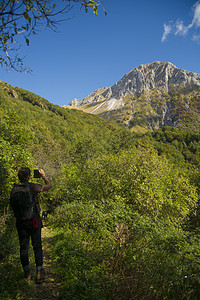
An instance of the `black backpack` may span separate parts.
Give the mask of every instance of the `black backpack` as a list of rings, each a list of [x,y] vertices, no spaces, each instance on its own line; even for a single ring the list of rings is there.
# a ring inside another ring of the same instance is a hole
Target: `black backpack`
[[[26,182],[18,184],[14,184],[14,188],[13,186],[10,197],[10,203],[12,208],[14,212],[15,217],[18,219],[24,220],[31,219],[34,217],[35,213],[35,204],[33,196],[30,189],[30,184],[27,182]]]

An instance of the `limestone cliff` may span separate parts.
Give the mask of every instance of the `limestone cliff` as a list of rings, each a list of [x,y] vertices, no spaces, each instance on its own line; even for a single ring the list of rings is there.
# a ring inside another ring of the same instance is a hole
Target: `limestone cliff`
[[[184,70],[178,68],[170,62],[165,63],[156,61],[156,62],[139,66],[126,74],[125,76],[111,87],[99,89],[95,91],[85,98],[81,100],[74,99],[69,105],[73,107],[78,107],[84,111],[96,114],[106,119],[125,124],[132,127],[139,126],[150,129],[157,128],[168,125],[173,126],[180,124],[180,120],[172,116],[175,105],[170,95],[170,90],[187,89],[192,89],[199,90],[200,86],[200,74],[195,73]]]

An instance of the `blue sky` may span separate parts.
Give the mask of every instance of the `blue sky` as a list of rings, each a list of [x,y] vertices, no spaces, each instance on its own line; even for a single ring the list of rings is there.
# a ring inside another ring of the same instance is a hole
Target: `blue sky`
[[[33,70],[32,74],[25,74],[14,71],[9,72],[1,68],[0,79],[11,84],[35,93],[60,106],[67,104],[74,98],[82,99],[98,88],[112,85],[119,80],[128,72],[141,64],[150,63],[156,61],[171,62],[179,68],[194,72],[200,73],[200,1],[182,0],[103,0],[103,5],[107,12],[107,17],[99,6],[99,13],[97,17],[91,12],[85,13],[76,6],[67,17],[73,17],[61,24],[56,33],[48,29],[41,32],[31,38],[29,46],[21,47],[20,54],[24,59],[25,64]]]

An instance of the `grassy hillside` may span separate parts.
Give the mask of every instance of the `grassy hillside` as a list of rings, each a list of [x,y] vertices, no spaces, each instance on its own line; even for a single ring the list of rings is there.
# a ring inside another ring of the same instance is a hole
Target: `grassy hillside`
[[[56,267],[56,278],[59,282],[62,299],[171,299],[198,299],[200,288],[199,248],[200,242],[199,194],[200,140],[198,131],[188,131],[189,122],[182,130],[176,128],[168,127],[143,134],[136,134],[127,129],[98,117],[78,110],[61,108],[34,94],[1,82],[0,87],[0,203],[0,271],[6,272],[3,266],[4,262],[13,268],[11,285],[7,285],[7,276],[0,278],[0,299],[22,299],[13,284],[21,275],[19,261],[14,263],[12,258],[18,255],[18,244],[13,216],[9,208],[9,192],[16,179],[18,167],[43,168],[53,184],[53,188],[40,199],[43,208],[49,208],[53,211],[48,223],[51,227],[51,255]],[[32,286],[26,286],[27,294],[30,294]]]

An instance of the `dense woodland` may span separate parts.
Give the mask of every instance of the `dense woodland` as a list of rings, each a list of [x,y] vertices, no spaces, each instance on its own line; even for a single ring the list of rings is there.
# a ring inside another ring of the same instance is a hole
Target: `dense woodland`
[[[178,128],[166,127],[143,134],[132,133],[127,129],[93,115],[76,110],[68,110],[52,104],[46,100],[30,92],[1,83],[0,88],[0,244],[0,272],[5,274],[0,281],[0,299],[17,299],[18,292],[17,283],[7,279],[4,262],[12,262],[13,255],[19,251],[13,214],[9,207],[9,196],[11,187],[17,180],[18,169],[22,166],[27,166],[32,169],[43,168],[53,184],[53,189],[40,197],[42,209],[50,209],[52,212],[48,222],[52,229],[53,250],[51,254],[56,264],[62,299],[113,299],[117,300],[132,299],[200,299],[200,210],[199,206],[200,180],[200,136],[198,131],[189,131],[188,126]]]

